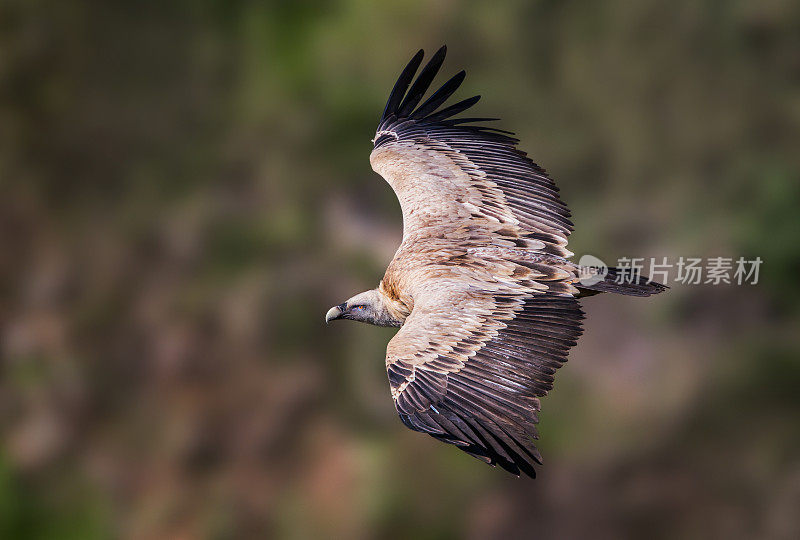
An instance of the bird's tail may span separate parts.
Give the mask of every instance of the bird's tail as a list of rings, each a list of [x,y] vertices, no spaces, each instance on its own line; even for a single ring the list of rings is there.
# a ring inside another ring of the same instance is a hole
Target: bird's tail
[[[670,288],[662,284],[650,280],[636,273],[632,273],[628,268],[623,269],[612,267],[608,267],[604,277],[595,283],[588,282],[580,282],[575,284],[581,292],[580,297],[588,296],[603,292],[615,293],[619,294],[645,297],[660,293]]]

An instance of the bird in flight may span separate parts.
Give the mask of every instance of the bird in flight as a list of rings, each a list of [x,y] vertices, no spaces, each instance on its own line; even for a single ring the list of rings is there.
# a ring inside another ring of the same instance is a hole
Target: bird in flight
[[[466,77],[462,70],[421,102],[445,58],[446,48],[442,46],[413,80],[425,54],[420,50],[405,67],[390,94],[375,135],[369,163],[390,184],[400,202],[403,216],[403,240],[378,287],[356,295],[326,312],[326,321],[345,319],[400,329],[387,346],[386,367],[392,398],[400,418],[408,428],[428,434],[475,457],[517,475],[535,476],[541,457],[535,445],[540,399],[553,387],[554,375],[582,332],[583,313],[577,298],[604,292],[646,297],[664,291],[666,287],[634,274],[624,277],[622,269],[587,267],[571,262],[566,240],[573,229],[569,211],[546,172],[518,149],[514,134],[485,125],[490,118],[453,118],[478,102],[478,95],[441,108]]]

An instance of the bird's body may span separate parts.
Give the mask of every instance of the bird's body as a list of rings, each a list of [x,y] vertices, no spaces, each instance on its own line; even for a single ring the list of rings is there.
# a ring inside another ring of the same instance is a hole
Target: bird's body
[[[560,200],[556,186],[546,173],[516,147],[517,140],[499,130],[474,124],[487,119],[450,119],[476,102],[474,97],[441,110],[437,110],[462,82],[465,73],[457,74],[423,104],[418,105],[445,57],[442,47],[407,89],[422,59],[422,50],[409,63],[392,91],[374,140],[370,164],[394,189],[403,211],[403,240],[378,287],[357,295],[329,311],[325,320],[342,318],[401,328],[387,347],[386,364],[392,397],[400,417],[407,426],[454,445],[476,457],[514,473],[535,476],[533,464],[542,462],[534,445],[540,398],[552,387],[553,377],[580,335],[583,315],[576,297],[605,291],[646,297],[665,288],[637,277],[629,283],[617,283],[614,271],[588,282],[585,277],[597,272],[568,261],[572,253],[565,247],[572,227],[566,205]]]

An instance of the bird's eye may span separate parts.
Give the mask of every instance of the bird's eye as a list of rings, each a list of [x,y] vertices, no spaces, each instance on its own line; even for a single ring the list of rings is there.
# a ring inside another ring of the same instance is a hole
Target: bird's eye
[[[353,309],[357,311],[363,311],[365,308],[365,306],[361,305],[357,305],[359,306],[354,306],[354,308]]]

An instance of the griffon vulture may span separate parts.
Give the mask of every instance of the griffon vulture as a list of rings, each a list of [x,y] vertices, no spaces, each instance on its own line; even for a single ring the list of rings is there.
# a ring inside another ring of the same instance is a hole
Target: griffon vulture
[[[378,287],[359,294],[327,311],[326,320],[345,319],[401,328],[388,344],[385,362],[392,398],[402,422],[411,429],[428,434],[490,464],[514,473],[535,477],[534,465],[542,462],[534,443],[541,398],[552,388],[554,376],[582,332],[583,314],[577,298],[605,291],[642,297],[661,292],[667,287],[634,275],[621,281],[618,268],[603,272],[571,262],[566,240],[573,229],[569,211],[547,173],[517,148],[512,133],[485,126],[486,118],[452,118],[478,102],[479,95],[441,108],[466,77],[462,70],[422,102],[423,97],[443,63],[446,48],[440,48],[411,84],[424,55],[421,50],[412,58],[393,87],[374,136],[370,164],[394,189],[403,211],[403,240]]]

